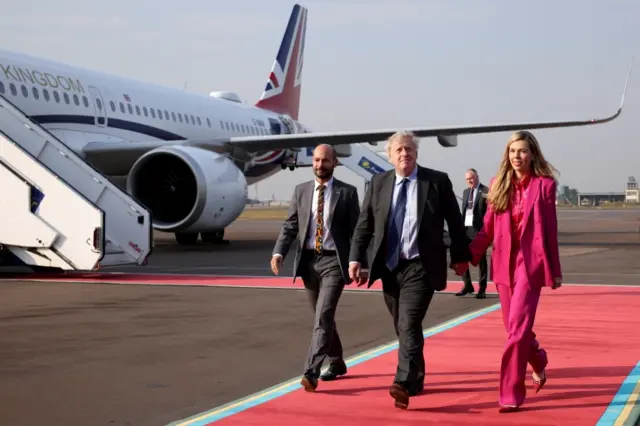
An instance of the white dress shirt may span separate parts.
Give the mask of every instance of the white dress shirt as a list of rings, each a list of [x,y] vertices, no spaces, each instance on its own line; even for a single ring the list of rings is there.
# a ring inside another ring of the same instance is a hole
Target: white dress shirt
[[[329,181],[325,183],[324,196],[324,203],[323,238],[322,250],[337,250],[332,236],[330,230],[332,219],[330,211],[330,205],[333,187],[333,176]],[[308,231],[307,231],[305,248],[308,249],[315,250],[315,244],[316,226],[318,207],[318,196],[320,184],[316,179],[314,182],[314,189],[312,199],[312,205],[310,213]]]
[[[418,227],[418,195],[417,166],[408,177],[406,200],[405,213],[402,230],[400,256],[401,259],[412,259],[419,256],[417,241]],[[392,220],[391,216],[395,210],[397,200],[401,186],[402,176],[396,173],[395,182],[389,220]]]

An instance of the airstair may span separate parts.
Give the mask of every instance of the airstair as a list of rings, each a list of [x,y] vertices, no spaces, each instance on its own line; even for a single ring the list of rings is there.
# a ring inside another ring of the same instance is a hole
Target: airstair
[[[395,167],[388,162],[387,158],[383,157],[380,153],[368,148],[365,144],[359,143],[350,144],[351,148],[351,155],[347,157],[339,157],[339,164],[347,168],[364,179],[367,184],[370,181],[372,176],[378,173],[393,169]],[[307,148],[298,152],[295,161],[295,167],[308,167],[312,166],[313,152],[313,148]]]
[[[26,265],[84,271],[96,270],[100,266],[110,266],[130,264],[144,265],[151,251],[153,242],[151,213],[134,199],[85,162],[62,142],[29,118],[0,94],[0,248],[10,252]]]

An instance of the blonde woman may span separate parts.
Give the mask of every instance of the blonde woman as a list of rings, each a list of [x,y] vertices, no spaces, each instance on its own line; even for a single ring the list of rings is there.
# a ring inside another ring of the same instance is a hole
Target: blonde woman
[[[533,371],[533,382],[536,393],[546,384],[547,352],[540,347],[533,329],[534,320],[542,287],[558,288],[562,281],[557,232],[555,169],[545,160],[536,137],[528,131],[521,131],[513,134],[508,141],[497,176],[491,182],[488,197],[489,204],[482,228],[469,247],[474,257],[471,262],[475,267],[489,245],[493,244],[491,259],[492,276],[499,295],[504,323],[507,333],[507,342],[503,352],[500,373],[500,392],[499,401],[501,413],[517,411],[524,401],[526,394],[525,383],[527,364],[531,364]]]

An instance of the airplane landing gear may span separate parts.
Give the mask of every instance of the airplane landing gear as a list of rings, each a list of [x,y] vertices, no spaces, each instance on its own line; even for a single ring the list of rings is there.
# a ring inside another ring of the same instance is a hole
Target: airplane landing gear
[[[215,231],[211,232],[204,232],[200,233],[202,241],[205,243],[214,244],[228,243],[228,240],[224,240],[225,229]]]
[[[180,245],[193,245],[197,243],[198,235],[200,234],[196,233],[176,233],[175,236],[176,242]]]
[[[192,233],[176,233],[175,236],[176,241],[179,245],[186,246],[193,245],[197,244],[199,235],[203,243],[210,244],[217,244],[228,243],[228,241],[224,240],[224,236],[225,230],[223,229],[210,232]]]

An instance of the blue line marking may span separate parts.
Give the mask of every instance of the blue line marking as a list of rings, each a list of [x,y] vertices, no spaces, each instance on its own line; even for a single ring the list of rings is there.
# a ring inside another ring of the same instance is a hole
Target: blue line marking
[[[640,361],[639,361],[624,381],[613,399],[596,425],[597,426],[605,426],[614,425],[616,421],[621,414],[627,403],[627,402],[640,379]]]
[[[301,389],[299,382],[301,376],[258,392],[254,394],[182,420],[173,422],[168,426],[203,426],[241,412],[292,392]],[[423,331],[423,335],[425,339],[456,327],[500,308],[499,303],[491,306],[469,313]],[[354,356],[345,361],[348,368],[370,360],[395,350],[398,348],[398,342],[394,341]]]

